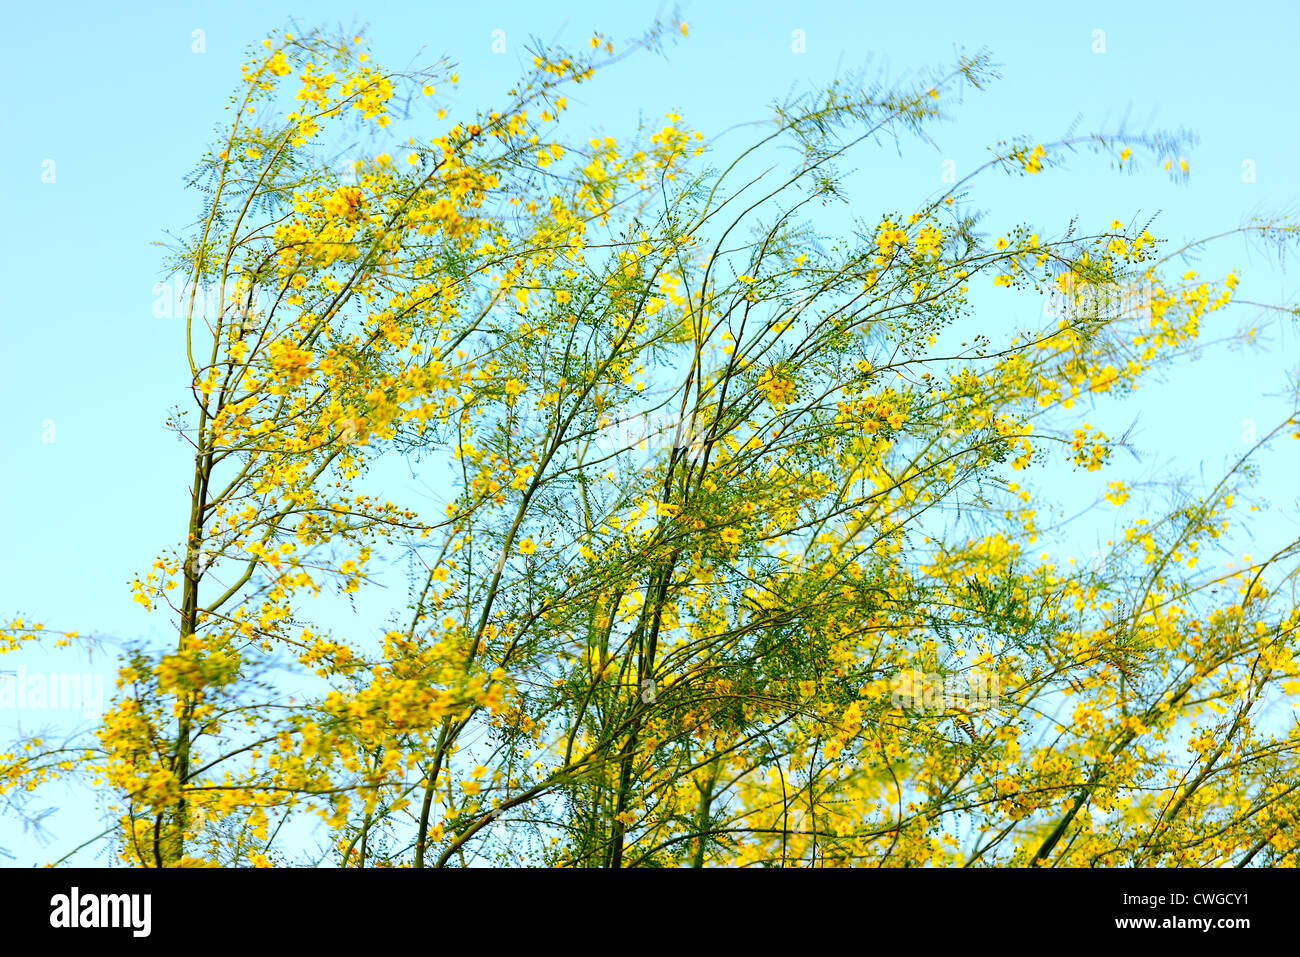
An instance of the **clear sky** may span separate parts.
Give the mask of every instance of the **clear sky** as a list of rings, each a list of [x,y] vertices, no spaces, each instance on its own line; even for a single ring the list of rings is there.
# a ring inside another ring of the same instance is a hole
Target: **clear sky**
[[[0,172],[0,612],[127,640],[174,635],[172,622],[133,603],[125,582],[180,536],[188,506],[186,448],[162,427],[168,407],[185,397],[182,324],[153,315],[166,230],[182,233],[199,209],[199,196],[186,194],[182,179],[206,146],[250,44],[290,22],[366,28],[377,62],[398,65],[445,55],[460,63],[463,105],[479,105],[517,77],[529,36],[581,45],[593,30],[628,39],[674,7],[650,3],[319,2],[296,4],[221,2],[15,4],[7,11]],[[1197,134],[1188,183],[1174,184],[1151,162],[1123,175],[1090,156],[1015,188],[1009,215],[1060,231],[1077,214],[1085,227],[1161,212],[1153,231],[1179,239],[1233,228],[1249,213],[1296,209],[1300,191],[1300,118],[1295,103],[1300,6],[1292,2],[1027,4],[831,2],[746,2],[680,3],[691,34],[660,57],[645,55],[623,62],[591,87],[585,104],[613,135],[672,109],[725,146],[739,123],[763,119],[766,105],[795,86],[815,85],[862,65],[897,81],[952,62],[957,51],[990,50],[1004,77],[982,93],[970,92],[934,134],[938,148],[913,145],[862,215],[905,205],[939,186],[944,159],[969,170],[996,141],[1024,134],[1045,142],[1070,130],[1186,128]],[[1139,470],[1218,473],[1226,457],[1241,452],[1246,419],[1266,428],[1284,369],[1294,366],[1296,337],[1289,329],[1265,353],[1225,356],[1181,371],[1142,399],[1139,441],[1150,453]],[[1295,301],[1295,276],[1279,272],[1261,252],[1236,245],[1194,264],[1216,279],[1237,265],[1252,299]],[[60,854],[88,835],[65,813],[54,844],[43,851],[0,817],[0,842],[26,864]],[[27,666],[111,672],[111,660],[70,652],[56,659],[27,654]],[[1293,452],[1264,480],[1290,499],[1300,461]],[[14,715],[0,713],[0,738],[15,727]],[[979,197],[996,208],[998,188]]]

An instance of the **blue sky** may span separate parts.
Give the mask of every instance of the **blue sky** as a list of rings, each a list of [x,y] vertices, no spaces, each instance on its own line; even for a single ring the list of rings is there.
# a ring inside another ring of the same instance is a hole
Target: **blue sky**
[[[205,148],[249,46],[296,16],[302,25],[366,26],[376,60],[395,65],[447,55],[458,62],[464,85],[448,111],[485,102],[517,77],[529,36],[581,45],[594,29],[618,38],[636,36],[670,4],[522,3],[138,3],[127,6],[54,2],[16,6],[6,14],[9,40],[0,70],[8,90],[0,157],[0,409],[0,614],[22,613],[55,626],[125,638],[161,639],[173,633],[169,620],[133,604],[125,582],[179,536],[188,509],[186,448],[162,427],[169,406],[184,398],[183,327],[152,312],[167,230],[182,234],[200,207],[182,179]],[[1047,142],[1070,129],[1187,128],[1200,139],[1186,154],[1193,174],[1186,184],[1171,183],[1150,159],[1133,174],[1117,174],[1096,158],[1079,157],[1065,170],[980,193],[982,205],[1008,197],[1010,215],[1059,231],[1077,214],[1085,226],[1161,211],[1155,231],[1179,239],[1232,228],[1248,213],[1295,209],[1300,195],[1300,126],[1293,103],[1300,8],[1291,3],[1179,4],[767,3],[680,3],[691,34],[664,58],[645,55],[624,62],[593,85],[582,105],[614,135],[674,108],[726,148],[738,123],[762,119],[772,98],[862,65],[898,81],[951,62],[956,52],[989,48],[1004,77],[982,93],[968,92],[935,134],[938,149],[912,144],[901,165],[895,156],[863,216],[905,205],[938,186],[943,160],[952,159],[959,173],[979,162],[993,142],[1023,134]],[[1150,451],[1144,469],[1217,472],[1227,457],[1240,452],[1245,419],[1266,428],[1285,369],[1294,364],[1295,334],[1287,329],[1264,354],[1223,355],[1181,370],[1142,398],[1140,439]],[[1251,299],[1295,301],[1295,276],[1279,272],[1260,252],[1236,245],[1212,254],[1196,267],[1217,278],[1237,264]],[[49,855],[0,823],[0,841],[28,864]],[[1293,495],[1286,479],[1300,463],[1293,452],[1265,475],[1265,487]],[[74,670],[109,667],[69,652],[43,666]],[[56,848],[78,844],[75,826],[60,827]],[[505,53],[491,51],[496,30],[504,31]],[[1243,183],[1243,162],[1252,161],[1256,181]],[[0,714],[0,737],[14,728],[11,716]],[[205,52],[192,51],[200,29]]]

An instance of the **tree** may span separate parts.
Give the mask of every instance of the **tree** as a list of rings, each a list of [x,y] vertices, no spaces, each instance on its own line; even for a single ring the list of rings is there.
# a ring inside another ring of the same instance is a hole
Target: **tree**
[[[270,864],[315,859],[351,866],[441,866],[477,860],[595,866],[918,864],[1148,865],[1294,862],[1296,728],[1271,725],[1264,705],[1295,690],[1295,544],[1228,574],[1197,571],[1249,477],[1250,453],[1202,496],[1176,490],[1166,515],[1131,518],[1121,540],[1092,568],[1060,568],[1026,551],[1060,532],[1038,518],[1063,464],[1098,472],[1116,444],[1074,410],[1081,396],[1121,393],[1202,348],[1201,322],[1229,305],[1238,279],[1177,275],[1148,224],[1059,230],[1027,222],[1001,238],[982,235],[971,191],[988,174],[1039,175],[1068,150],[1090,150],[1120,166],[1151,153],[1171,171],[1179,140],[1163,134],[1003,142],[983,167],[941,193],[830,229],[840,207],[863,211],[853,161],[883,138],[922,135],[957,89],[993,78],[984,56],[897,90],[848,78],[779,105],[758,141],[716,168],[676,113],[658,131],[575,142],[564,133],[565,91],[620,58],[600,35],[583,54],[543,48],[503,106],[339,171],[332,157],[356,117],[364,137],[419,124],[411,105],[457,77],[448,65],[402,74],[372,66],[356,37],[274,35],[249,62],[219,143],[193,179],[206,198],[203,217],[174,260],[187,277],[192,406],[172,418],[195,452],[184,541],[135,582],[137,601],[177,612],[176,648],[135,651],[93,745],[69,751],[23,741],[5,760],[7,787],[34,788],[56,773],[98,776],[117,795],[111,841],[138,866]],[[444,514],[429,516],[387,501],[388,461],[454,463]],[[991,323],[955,344],[990,296],[1055,290],[1065,315],[1004,333]],[[402,561],[409,567],[409,600],[386,623],[340,624],[329,593],[374,598]],[[1286,245],[1297,227],[1261,219],[1237,232]],[[656,25],[636,46],[655,50],[677,25]],[[1101,508],[1124,507],[1130,491],[1117,480]],[[198,310],[199,289],[216,285],[214,315]],[[6,632],[15,644],[38,633],[19,619]],[[1295,429],[1289,418],[1256,447]]]

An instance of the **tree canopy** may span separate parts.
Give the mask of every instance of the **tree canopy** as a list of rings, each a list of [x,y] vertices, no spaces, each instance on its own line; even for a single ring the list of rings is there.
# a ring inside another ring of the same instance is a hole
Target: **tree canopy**
[[[1176,137],[1103,133],[997,143],[982,168],[925,196],[882,195],[856,172],[860,155],[917,138],[994,75],[983,54],[902,86],[847,78],[779,102],[745,147],[725,154],[674,113],[626,138],[587,138],[565,99],[631,53],[655,51],[687,28],[663,22],[626,50],[597,34],[584,49],[537,48],[533,69],[489,111],[445,119],[437,90],[460,79],[449,64],[392,72],[371,61],[359,37],[274,34],[250,56],[216,142],[191,179],[203,212],[171,261],[184,282],[188,352],[173,372],[188,390],[169,422],[188,443],[194,469],[176,539],[132,584],[136,601],[179,622],[171,647],[138,646],[121,662],[116,699],[88,739],[23,738],[0,756],[0,787],[15,814],[63,776],[91,781],[107,798],[102,836],[125,863],[138,866],[459,866],[478,863],[578,866],[985,865],[1092,866],[1296,864],[1298,725],[1273,707],[1297,694],[1296,542],[1227,571],[1203,559],[1236,528],[1258,450],[1299,435],[1295,416],[1278,423],[1206,490],[1171,489],[1162,513],[1118,479],[1096,505],[1123,529],[1092,564],[1056,564],[1037,553],[1069,532],[1049,514],[1062,473],[1105,471],[1121,442],[1084,420],[1085,399],[1129,395],[1162,370],[1233,340],[1218,315],[1234,305],[1239,276],[1190,272],[1154,224],[1091,214],[1071,223],[1024,222],[1001,236],[984,231],[978,189],[992,175],[1027,181],[1075,154],[1120,168],[1141,159],[1178,177]],[[1291,220],[1258,218],[1227,234],[1285,247],[1297,236]],[[3,647],[81,637],[17,618],[2,632]],[[434,463],[442,510],[419,507],[416,464]],[[994,305],[1051,298],[1064,307],[1045,317]]]

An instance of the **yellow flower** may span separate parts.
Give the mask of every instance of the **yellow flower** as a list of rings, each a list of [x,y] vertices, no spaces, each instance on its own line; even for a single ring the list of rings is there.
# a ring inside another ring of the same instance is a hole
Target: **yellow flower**
[[[782,408],[794,399],[795,385],[793,381],[783,378],[774,370],[767,370],[759,380],[759,387],[763,389],[769,402],[775,407]]]
[[[526,556],[534,553],[537,549],[537,545],[529,538],[527,538],[519,544],[519,549],[520,553]]]
[[[1107,501],[1117,506],[1127,500],[1129,494],[1121,481],[1115,481],[1110,483],[1109,490],[1104,496]]]
[[[916,250],[920,255],[938,254],[942,244],[942,234],[940,230],[930,226],[926,226],[921,229],[916,242]]]
[[[1118,379],[1118,370],[1112,365],[1108,364],[1095,375],[1091,377],[1089,383],[1090,392],[1101,392],[1108,391],[1113,383]]]
[[[724,543],[734,546],[740,542],[740,533],[734,528],[727,528],[721,531],[721,538]]]
[[[1034,149],[1029,155],[1027,160],[1024,161],[1024,167],[1028,173],[1035,174],[1042,170],[1041,160],[1045,157],[1045,151],[1041,144],[1037,144]]]

